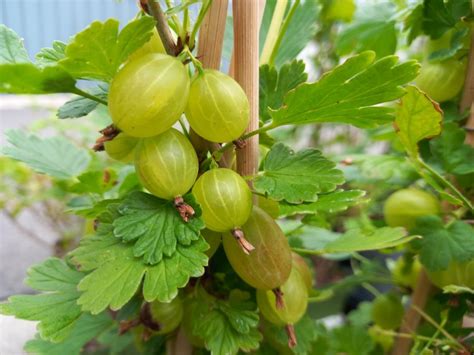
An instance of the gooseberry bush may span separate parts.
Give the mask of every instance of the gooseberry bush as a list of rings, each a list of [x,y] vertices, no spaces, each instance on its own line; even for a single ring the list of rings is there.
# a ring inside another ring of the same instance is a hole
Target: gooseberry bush
[[[13,296],[0,305],[0,313],[37,322],[38,335],[26,343],[25,351],[35,354],[235,354],[243,352],[258,354],[470,354],[473,348],[474,246],[473,224],[474,161],[472,109],[474,72],[472,13],[470,0],[359,2],[352,0],[267,0],[261,10],[259,95],[251,95],[234,72],[253,63],[231,59],[233,42],[237,48],[240,26],[234,12],[212,11],[228,3],[223,0],[141,1],[135,18],[122,25],[116,20],[95,21],[65,43],[57,41],[30,60],[19,34],[1,24],[0,29],[0,92],[8,94],[42,94],[69,93],[75,95],[58,110],[57,118],[68,122],[68,132],[77,129],[77,119],[86,120],[99,113],[106,123],[89,150],[61,136],[47,138],[17,130],[8,131],[4,155],[50,177],[68,200],[66,212],[84,218],[86,228],[80,242],[62,258],[52,257],[30,268],[26,282],[36,293]],[[305,61],[294,58],[310,44],[317,52]],[[241,169],[242,158],[259,162],[251,174]],[[220,55],[223,40],[222,66],[211,67],[206,56]],[[240,6],[258,8],[258,1],[233,0],[234,11]],[[366,290],[366,297],[342,306],[341,300],[359,297],[355,290]],[[345,313],[335,326],[324,320],[326,316]],[[216,35],[213,46],[204,46],[206,33]],[[260,151],[248,150],[258,137]],[[333,275],[326,266],[340,265]]]

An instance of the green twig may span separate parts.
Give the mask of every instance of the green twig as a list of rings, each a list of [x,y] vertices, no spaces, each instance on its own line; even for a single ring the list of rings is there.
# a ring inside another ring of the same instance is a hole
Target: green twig
[[[474,208],[473,206],[467,198],[450,182],[430,166],[424,162],[421,158],[417,158],[419,159],[416,159],[416,163],[420,164],[421,166],[434,176],[437,180],[443,184],[453,192],[455,196],[461,200],[464,204],[467,207],[472,211]]]
[[[83,97],[87,98],[93,101],[97,102],[106,106],[108,105],[108,103],[107,101],[95,96],[88,93],[76,87],[72,93],[76,94]]]
[[[206,0],[208,1],[204,2],[201,8],[195,23],[194,25],[190,36],[189,45],[190,48],[194,48],[195,42],[195,38],[200,27],[208,11],[213,0]]]
[[[296,11],[296,10],[300,3],[300,0],[295,0],[295,1],[289,11],[282,25],[276,41],[275,42],[272,52],[268,61],[269,65],[273,65],[283,38],[284,37],[290,23]]]
[[[448,339],[459,347],[463,348],[465,347],[461,344],[450,334],[441,326],[427,314],[419,307],[413,304],[410,306],[418,313],[428,322],[432,325]]]

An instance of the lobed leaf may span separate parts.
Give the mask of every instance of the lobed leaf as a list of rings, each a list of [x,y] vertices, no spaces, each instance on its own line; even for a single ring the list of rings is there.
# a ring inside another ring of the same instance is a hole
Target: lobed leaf
[[[394,247],[409,242],[418,236],[408,236],[405,230],[400,227],[395,228],[387,227],[381,228],[370,228],[366,229],[360,228],[353,228],[348,230],[343,234],[334,233],[323,229],[315,228],[311,228],[301,239],[304,248],[295,248],[298,252],[311,254],[342,253],[349,253],[359,251],[376,250]]]
[[[59,41],[54,41],[51,48],[46,47],[41,49],[36,55],[36,62],[37,66],[42,67],[50,65],[56,65],[61,59],[65,58],[65,49],[67,45],[66,43]]]
[[[107,315],[105,314],[94,316],[87,314],[83,314],[74,325],[70,333],[64,341],[57,343],[49,342],[37,336],[35,339],[28,341],[25,345],[25,349],[28,353],[32,353],[38,355],[62,355],[66,354],[71,355],[78,355],[82,352],[82,348],[91,340],[109,328],[110,328],[113,323],[112,319]]]
[[[11,146],[4,147],[2,151],[5,155],[25,163],[37,172],[46,174],[61,179],[68,179],[77,176],[86,169],[89,164],[91,157],[85,149],[81,149],[73,145],[66,139],[62,137],[43,138],[33,135],[27,135],[27,133],[21,130],[10,130],[6,132],[6,137]]]
[[[21,319],[39,321],[38,330],[42,338],[49,341],[56,342],[64,340],[75,326],[82,313],[80,308],[76,302],[80,295],[76,288],[78,284],[84,275],[80,272],[73,269],[62,260],[55,258],[51,258],[31,268],[28,272],[28,276],[26,283],[36,290],[46,292],[36,295],[19,295],[10,297],[7,303],[0,304],[0,313],[7,315],[12,315]]]
[[[15,64],[0,64],[0,93],[25,94],[41,94],[64,93],[73,93],[77,91],[75,86],[76,82],[72,76],[62,68],[57,66],[48,66],[40,69],[31,63],[17,63]]]
[[[337,190],[327,194],[319,195],[317,201],[311,203],[291,204],[284,202],[280,202],[279,207],[279,213],[280,217],[285,217],[297,214],[333,213],[345,211],[350,207],[357,205],[363,202],[363,198],[366,194],[366,192],[361,190]]]
[[[303,61],[294,60],[290,63],[282,66],[279,71],[274,67],[267,65],[260,66],[259,75],[259,113],[262,120],[267,121],[271,119],[269,109],[276,110],[280,108],[283,104],[285,95],[290,91],[307,80],[307,75],[304,71],[305,69],[305,65]]]
[[[471,5],[470,0],[450,0],[446,1],[442,0],[424,0],[423,7],[423,16],[422,27],[424,32],[434,39],[441,37],[446,32],[455,26],[460,19],[465,16],[469,16],[471,11]]]
[[[309,84],[302,84],[295,89],[289,92],[285,98],[283,107],[275,111],[271,111],[274,127],[291,124],[303,124],[327,122],[334,122],[351,124],[358,127],[365,128],[375,127],[380,124],[389,122],[393,120],[393,109],[379,105],[399,98],[406,93],[402,86],[415,78],[418,72],[419,66],[415,61],[409,61],[398,65],[398,58],[394,56],[387,56],[375,62],[375,52],[368,51],[350,58],[344,63],[322,76],[319,81]]]
[[[132,53],[148,41],[152,35],[155,22],[150,16],[144,16],[140,18],[132,21],[128,24],[119,32],[119,22],[115,19],[109,19],[104,22],[96,21],[92,22],[86,29],[78,33],[65,48],[65,58],[59,61],[60,65],[76,78],[89,79],[96,79],[108,82],[113,78],[119,67],[128,57]]]
[[[443,124],[443,130],[440,136],[430,142],[431,151],[434,157],[439,161],[446,172],[458,175],[470,174],[474,172],[474,148],[464,143],[466,132],[455,123],[451,122],[448,122]]]
[[[445,227],[442,220],[436,216],[425,216],[418,219],[414,232],[422,236],[422,239],[414,242],[415,247],[419,250],[420,261],[429,271],[438,271],[447,269],[448,265],[452,261],[464,262],[474,258],[474,228],[468,224],[461,221],[456,221]]]
[[[171,257],[176,250],[178,244],[187,246],[200,238],[200,230],[204,228],[204,223],[200,217],[201,211],[191,195],[185,196],[185,201],[192,206],[195,211],[195,216],[185,223],[174,206],[174,202],[161,199],[149,194],[137,191],[128,195],[119,207],[120,216],[113,222],[114,230],[114,235],[126,242],[131,241],[135,241],[134,248],[134,256],[139,257],[143,257],[144,263],[155,264],[160,262],[164,256]]]
[[[11,63],[9,64],[20,63],[29,63],[30,61],[28,54],[21,38],[11,29],[0,23],[0,64]]]
[[[300,203],[304,201],[316,201],[319,193],[326,193],[335,190],[337,185],[344,183],[344,178],[342,172],[335,168],[335,163],[325,158],[319,150],[310,148],[296,153],[287,146],[282,143],[278,143],[271,148],[263,163],[263,170],[254,180],[254,188],[259,192],[265,194],[276,201],[285,200],[291,203]]]
[[[77,118],[82,117],[87,115],[96,109],[99,104],[98,102],[84,97],[79,96],[75,98],[68,101],[58,109],[57,115],[59,119],[73,118]],[[107,93],[108,89],[103,86],[99,86],[93,89],[88,93],[101,99],[106,100],[107,98]]]
[[[407,95],[403,97],[397,109],[395,123],[397,130],[397,134],[403,146],[410,157],[415,158],[419,156],[418,144],[421,140],[439,135],[441,131],[442,111],[436,102],[432,101],[429,97],[414,86],[407,86]]]
[[[258,330],[259,315],[256,309],[256,305],[248,300],[248,295],[237,290],[230,291],[230,301],[224,301],[218,300],[207,294],[201,288],[195,298],[191,300],[191,308],[192,312],[191,325],[193,334],[198,337],[204,340],[206,348],[214,355],[221,355],[236,354],[241,350],[245,352],[258,348],[262,337]]]
[[[124,244],[110,234],[89,238],[82,241],[80,247],[71,253],[72,261],[82,270],[91,272],[78,284],[78,289],[83,292],[78,301],[84,311],[88,311],[95,315],[110,307],[113,311],[121,308],[134,296],[143,281],[143,297],[148,303],[156,300],[163,302],[169,302],[178,294],[178,289],[185,286],[188,282],[190,277],[197,277],[202,275],[208,259],[204,252],[210,247],[202,238],[193,242],[188,246],[178,245],[175,252],[169,257],[164,257],[157,265],[146,265],[141,258],[133,256],[133,247],[129,244]]]

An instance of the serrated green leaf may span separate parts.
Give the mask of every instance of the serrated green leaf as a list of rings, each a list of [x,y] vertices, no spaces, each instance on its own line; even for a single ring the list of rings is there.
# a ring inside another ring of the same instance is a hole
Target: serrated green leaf
[[[395,123],[397,130],[397,134],[403,146],[410,157],[417,158],[419,155],[418,143],[424,139],[433,137],[441,133],[442,112],[437,103],[431,100],[429,97],[414,86],[407,86],[407,94],[402,99],[397,109]]]
[[[443,130],[440,136],[430,142],[431,151],[436,159],[440,162],[444,170],[449,173],[461,175],[474,173],[474,148],[468,145],[464,144],[466,132],[456,124],[452,122],[448,122],[443,125]]]
[[[38,355],[62,355],[66,354],[71,355],[79,355],[83,347],[91,340],[110,327],[113,323],[112,319],[107,315],[105,314],[94,316],[87,314],[83,314],[74,325],[70,333],[66,339],[59,343],[54,343],[41,339],[38,335],[35,339],[28,341],[25,345],[25,349],[28,353],[32,353]]]
[[[91,159],[89,154],[85,149],[81,149],[73,145],[66,139],[62,137],[43,138],[33,135],[27,135],[27,133],[21,130],[8,130],[5,134],[10,146],[3,147],[2,152],[7,156],[25,163],[37,172],[46,174],[61,179],[66,179],[74,177],[78,175],[86,169]]]
[[[312,346],[318,335],[315,328],[315,322],[307,314],[300,320],[294,326],[297,342],[297,346],[291,349],[288,346],[288,336],[284,328],[276,326],[266,321],[263,322],[263,331],[266,338],[269,337],[279,344],[280,349],[286,348],[286,352],[290,354],[304,355],[308,355],[312,354]]]
[[[188,247],[178,244],[176,250],[172,256],[163,258],[157,265],[145,265],[141,258],[136,258],[133,254],[133,245],[125,244],[110,234],[88,238],[82,241],[79,247],[71,253],[71,259],[81,270],[91,271],[79,284],[78,289],[83,292],[78,301],[84,311],[88,311],[96,315],[108,307],[114,310],[120,309],[132,298],[143,281],[143,295],[145,300],[149,302],[156,300],[163,302],[169,302],[178,294],[178,289],[184,287],[191,277],[200,277],[204,272],[204,268],[207,264],[208,259],[204,252],[209,248],[208,244],[204,242],[202,238],[193,242]]]
[[[351,124],[358,127],[365,128],[373,127],[393,120],[393,108],[383,107],[379,105],[397,99],[404,95],[406,91],[401,87],[415,78],[418,72],[419,66],[414,60],[399,64],[397,56],[387,56],[375,62],[375,52],[368,51],[350,58],[344,63],[322,76],[319,81],[309,84],[302,84],[288,94],[285,98],[283,107],[276,111],[271,111],[274,127],[291,124],[304,124],[326,122],[334,122]]]
[[[316,201],[319,193],[326,193],[335,190],[337,185],[344,183],[344,178],[342,172],[335,168],[335,163],[325,158],[319,150],[310,148],[296,153],[287,146],[282,143],[275,144],[264,159],[263,166],[263,170],[254,180],[254,188],[259,192],[267,195],[272,199],[279,201],[284,200],[291,203],[300,203],[304,201]]]
[[[0,304],[0,313],[7,315],[13,315],[18,318],[22,319],[39,321],[38,330],[42,338],[49,341],[58,342],[64,340],[75,326],[76,322],[82,314],[80,308],[76,302],[80,295],[76,288],[78,284],[84,275],[68,266],[64,261],[56,258],[51,258],[35,266],[28,271],[28,276],[26,283],[36,290],[45,291],[45,293],[34,295],[19,295],[10,297],[7,303]]]
[[[461,49],[463,49],[466,38],[470,35],[469,28],[462,28],[462,29],[454,32],[450,40],[449,47],[440,49],[430,53],[427,60],[434,61],[441,61],[449,59],[455,57]]]
[[[114,170],[110,169],[106,169],[103,171],[87,171],[77,177],[78,182],[69,187],[68,191],[80,194],[91,193],[102,194],[111,189],[112,189],[117,182],[117,174]]]
[[[369,355],[375,346],[374,342],[368,333],[366,327],[359,327],[346,325],[342,327],[334,329],[331,334],[330,343],[331,348],[335,353],[365,355]]]
[[[203,339],[208,350],[214,355],[226,355],[237,354],[240,349],[245,352],[258,348],[262,337],[258,330],[259,315],[253,302],[248,301],[248,296],[234,301],[223,301],[213,298],[200,288],[195,297],[190,300],[192,313],[191,324],[191,328],[194,335]],[[230,294],[235,293],[234,289]]]
[[[73,93],[77,91],[75,86],[76,82],[72,76],[62,68],[57,66],[49,66],[41,69],[30,63],[20,63],[16,64],[0,64],[0,93],[27,94],[41,94],[64,93]]]
[[[73,200],[68,203],[69,209],[65,212],[72,213],[87,218],[94,218],[98,216],[107,210],[108,206],[112,204],[117,204],[122,200],[116,199],[105,199],[93,204],[78,204]]]
[[[337,37],[335,43],[336,51],[340,56],[355,53],[362,52],[366,50],[373,50],[379,58],[394,54],[397,47],[397,37],[396,22],[392,20],[381,18],[379,15],[377,18],[365,19],[353,23],[342,31]]]
[[[150,16],[144,16],[140,18],[132,21],[128,24],[119,32],[119,22],[115,19],[109,19],[104,22],[96,21],[92,22],[86,29],[76,35],[66,47],[65,52],[66,57],[58,63],[76,78],[93,79],[102,80],[108,82],[113,78],[119,67],[128,57],[132,53],[139,48],[149,40],[152,34],[155,22]]]
[[[280,67],[286,63],[293,60],[306,46],[314,37],[318,28],[316,20],[319,12],[319,4],[315,1],[306,1],[297,7],[291,20],[284,34],[275,59],[275,66]]]
[[[415,39],[423,33],[422,27],[423,13],[423,4],[418,4],[412,9],[410,13],[406,18],[404,22],[404,31],[408,31],[407,39],[407,43],[410,45]]]
[[[359,190],[346,190],[348,191],[338,190],[331,193],[319,195],[317,201],[311,203],[291,204],[284,202],[280,202],[279,207],[279,214],[281,218],[298,214],[334,213],[345,211],[350,207],[362,203],[362,198],[366,195],[365,191]]]
[[[471,11],[471,5],[470,0],[449,0],[445,2],[444,0],[424,0],[422,28],[424,32],[434,39],[441,37],[446,32],[455,26],[461,17],[470,15]]]
[[[377,228],[354,228],[350,229],[343,234],[340,234],[316,228],[304,227],[309,228],[301,239],[304,248],[293,248],[297,251],[302,253],[315,254],[349,253],[359,251],[372,250],[376,250],[394,247],[409,242],[417,236],[408,236],[405,230],[401,227],[393,228],[387,227]]]
[[[386,181],[390,179],[394,179],[411,180],[416,173],[412,166],[407,160],[405,156],[385,155],[354,154],[356,155],[350,155],[351,162],[358,167],[364,175],[371,179]]]
[[[11,29],[0,23],[0,64],[11,63],[29,63],[30,61],[28,54],[21,38]]]
[[[307,74],[304,72],[305,68],[305,65],[303,61],[294,60],[290,64],[286,64],[281,67],[279,71],[274,67],[267,65],[261,66],[259,72],[259,108],[260,118],[265,121],[272,119],[268,110],[268,109],[277,110],[282,106],[285,95],[291,90],[295,88],[300,84],[306,82],[307,78]]]
[[[175,251],[178,244],[189,245],[200,238],[200,230],[204,228],[204,223],[200,217],[201,212],[193,197],[190,195],[185,196],[185,202],[191,205],[195,211],[195,215],[188,222],[184,222],[175,207],[173,201],[162,200],[152,195],[137,191],[130,194],[119,207],[119,211],[122,216],[116,219],[113,223],[115,236],[127,242],[131,241],[135,241],[133,250],[136,257],[143,257],[144,263],[154,264],[158,263],[162,260],[163,256],[172,256]]]
[[[46,47],[41,49],[36,55],[36,64],[40,67],[51,65],[56,65],[58,61],[59,61],[65,57],[65,53],[66,43],[59,41],[54,41],[51,48]]]
[[[77,118],[82,117],[87,115],[96,109],[99,104],[98,102],[84,97],[79,96],[75,98],[68,101],[58,109],[57,115],[59,119],[73,118]],[[89,91],[89,94],[104,100],[108,99],[107,98],[107,91],[108,89],[104,86],[99,86]]]
[[[436,216],[427,216],[418,218],[416,226],[413,232],[422,236],[423,238],[414,242],[415,247],[419,249],[420,261],[429,271],[438,271],[446,269],[451,261],[463,262],[474,258],[474,228],[468,224],[460,221],[456,221],[445,227],[442,220]]]

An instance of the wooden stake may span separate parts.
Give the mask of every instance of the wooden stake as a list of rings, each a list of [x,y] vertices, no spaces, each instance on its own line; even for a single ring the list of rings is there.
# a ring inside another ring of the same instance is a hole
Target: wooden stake
[[[251,0],[233,0],[233,7],[234,39],[234,55],[235,59],[234,72],[234,77],[241,86],[247,95],[250,105],[250,121],[246,131],[249,132],[258,129],[259,125],[259,105],[258,101],[259,95],[259,24],[260,20],[259,1]],[[258,168],[258,148],[259,140],[257,134],[247,140],[245,147],[237,150],[237,170],[241,175],[246,176],[252,175],[256,173]]]
[[[411,302],[419,308],[424,310],[429,296],[433,290],[433,286],[428,278],[425,270],[422,270],[418,278],[416,286],[413,293]],[[406,311],[399,332],[411,334],[416,332],[421,319],[421,316],[414,308],[410,307]],[[410,353],[412,342],[412,338],[407,338],[397,337],[392,351],[392,355],[406,355]]]

